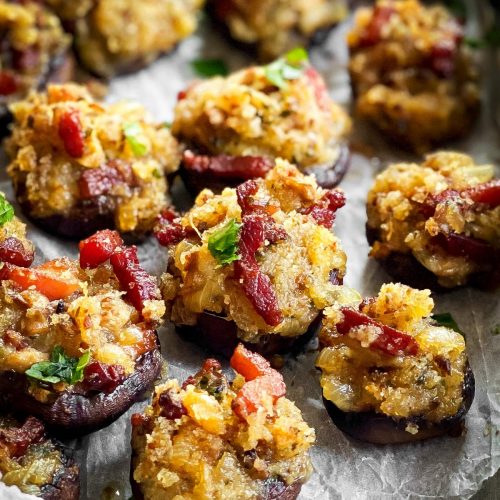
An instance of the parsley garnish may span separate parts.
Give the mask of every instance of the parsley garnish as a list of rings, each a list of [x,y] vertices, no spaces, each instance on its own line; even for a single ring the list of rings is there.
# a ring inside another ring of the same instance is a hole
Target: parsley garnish
[[[304,69],[308,62],[308,55],[306,50],[302,48],[295,48],[280,58],[266,66],[265,67],[265,76],[272,84],[281,89],[286,88],[289,80],[296,80],[302,76]]]
[[[208,240],[208,248],[213,257],[222,265],[228,264],[239,259],[238,248],[239,232],[241,225],[232,218],[224,227],[211,234]]]
[[[0,193],[0,226],[1,226],[8,222],[12,220],[14,216],[14,209],[11,204],[7,201],[3,194]]]
[[[440,314],[433,314],[432,319],[439,325],[453,330],[459,333],[464,336],[464,333],[460,329],[458,325],[450,313],[442,313]]]
[[[126,139],[128,143],[132,150],[133,154],[137,157],[144,156],[148,151],[148,145],[143,141],[142,134],[142,129],[136,121],[131,123],[124,124],[123,129]]]
[[[192,67],[196,74],[202,77],[209,77],[221,75],[222,76],[226,76],[229,72],[225,62],[219,59],[198,59],[191,62]]]
[[[74,384],[83,380],[83,373],[84,369],[88,364],[90,360],[90,351],[88,350],[79,358],[73,358],[65,355],[61,346],[56,346],[51,354],[50,361],[45,361],[33,364],[25,373],[30,378],[43,382],[55,384],[61,382],[65,382],[69,384]]]

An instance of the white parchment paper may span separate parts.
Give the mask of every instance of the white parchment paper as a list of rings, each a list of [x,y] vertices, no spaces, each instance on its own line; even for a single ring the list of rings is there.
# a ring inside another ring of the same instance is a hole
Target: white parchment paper
[[[313,346],[295,359],[287,359],[283,372],[288,388],[288,395],[302,410],[305,420],[316,429],[317,441],[312,453],[315,472],[300,494],[302,499],[455,498],[467,498],[478,491],[483,481],[500,469],[500,373],[500,336],[492,335],[493,326],[500,322],[500,296],[469,289],[434,296],[437,312],[451,312],[466,335],[470,360],[476,379],[476,397],[466,420],[467,434],[460,438],[439,438],[423,443],[398,446],[376,446],[355,442],[341,433],[331,421],[322,405],[318,374],[314,367],[316,353]],[[336,230],[348,255],[347,283],[366,295],[375,294],[381,284],[391,280],[377,264],[367,259],[368,247],[364,233],[366,195],[375,174],[390,161],[409,159],[402,152],[389,148],[376,133],[356,124],[352,150],[368,150],[355,146],[369,143],[374,154],[371,158],[354,152],[351,168],[341,186],[347,194],[348,204],[337,215]],[[194,78],[189,62],[197,58],[223,58],[232,70],[244,66],[251,59],[232,48],[204,23],[201,33],[183,42],[176,51],[141,72],[114,80],[110,88],[110,99],[134,99],[143,103],[158,120],[171,120],[177,92]],[[137,404],[116,422],[105,429],[70,443],[81,466],[82,499],[99,499],[107,486],[115,494],[109,498],[129,498],[130,415],[145,406],[145,401]],[[333,97],[346,107],[350,106],[349,78],[346,70],[347,54],[344,41],[350,20],[335,29],[323,46],[312,50],[312,61],[325,76]],[[198,369],[207,354],[194,344],[184,342],[168,324],[161,331],[162,352],[169,366],[169,376],[183,379]],[[486,93],[490,81],[484,80],[485,100],[482,117],[474,133],[465,141],[453,146],[472,154],[478,162],[500,163],[500,148],[497,131],[492,128],[492,113]],[[38,260],[52,259],[62,255],[77,256],[76,244],[52,237],[30,224],[30,235],[36,244]],[[139,248],[140,257],[148,270],[159,276],[165,267],[164,253],[151,238]],[[13,201],[12,191],[3,168],[0,174],[0,188]],[[0,484],[0,498],[12,499],[18,496]],[[185,207],[188,199],[178,185],[174,190]],[[491,72],[488,64],[492,57],[482,64]]]

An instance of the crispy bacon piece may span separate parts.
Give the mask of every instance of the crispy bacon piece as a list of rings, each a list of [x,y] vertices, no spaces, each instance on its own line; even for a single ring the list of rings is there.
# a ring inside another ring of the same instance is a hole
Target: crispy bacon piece
[[[84,378],[82,383],[85,389],[88,391],[111,393],[126,379],[126,376],[123,367],[119,365],[108,365],[96,360],[91,360],[84,370]]]
[[[40,52],[36,46],[31,46],[24,50],[18,50],[14,49],[11,51],[12,55],[12,64],[15,69],[22,72],[28,72],[32,70],[37,67],[40,63]]]
[[[462,195],[471,199],[477,203],[482,203],[494,208],[500,205],[500,179],[495,179],[488,182],[478,185],[474,187],[470,188],[462,193]]]
[[[212,174],[217,177],[222,178],[237,178],[246,180],[265,176],[274,166],[274,162],[269,158],[261,156],[234,156],[222,155],[214,156],[196,155],[190,150],[184,152],[183,161],[185,168],[194,172],[201,174]]]
[[[375,45],[380,42],[383,28],[396,11],[394,7],[386,6],[375,6],[372,17],[369,22],[360,38],[359,43],[360,47],[367,47]]]
[[[81,158],[84,154],[85,149],[84,134],[78,111],[77,110],[65,111],[60,118],[58,128],[58,134],[62,141],[67,154],[73,158]]]
[[[119,234],[115,231],[109,230],[102,230],[79,243],[80,259],[80,266],[84,269],[94,269],[106,261],[123,245],[123,241]]]
[[[137,255],[137,249],[134,245],[133,247],[127,247],[115,252],[110,258],[110,262],[114,272],[120,284],[122,290],[126,292],[126,296],[131,303],[138,311],[142,311],[145,305],[145,301],[159,299],[157,286],[155,280],[140,266]]]
[[[280,324],[283,320],[276,295],[269,277],[260,271],[255,254],[266,242],[273,243],[285,239],[287,235],[284,229],[276,226],[274,219],[267,213],[266,206],[255,203],[252,197],[259,190],[256,181],[250,180],[241,185],[237,189],[237,198],[243,214],[239,246],[240,259],[234,263],[235,275],[240,282],[246,296],[252,304],[256,311],[269,325],[274,326]]]
[[[107,165],[96,168],[90,168],[83,171],[78,182],[79,190],[81,198],[88,199],[98,196],[108,194],[115,185],[124,182],[124,179],[121,173],[115,168],[114,168]]]
[[[178,419],[187,414],[187,411],[180,400],[172,397],[171,391],[165,391],[159,395],[158,403],[161,408],[160,415],[170,420]]]
[[[500,258],[500,251],[496,249],[488,242],[463,235],[454,233],[444,234],[441,233],[431,238],[431,243],[439,246],[449,254],[455,256],[461,256],[466,257],[478,263],[486,263],[498,261]]]
[[[344,206],[347,201],[343,192],[339,190],[328,190],[320,200],[318,203],[306,209],[303,213],[311,215],[315,219],[317,223],[329,229],[332,227],[335,220],[336,211]]]
[[[431,50],[429,61],[430,68],[439,76],[446,78],[450,78],[453,74],[455,70],[455,61],[457,50],[457,39],[450,37],[436,41]]]
[[[189,235],[195,233],[192,229],[182,226],[179,221],[179,217],[177,213],[170,209],[164,209],[158,217],[158,224],[154,231],[154,234],[160,245],[167,247],[177,243]]]
[[[23,456],[31,445],[41,442],[45,437],[45,429],[42,423],[34,417],[29,416],[21,427],[15,427],[0,429],[0,446],[3,445],[7,448],[11,458],[17,458]]]
[[[17,91],[18,87],[18,83],[16,77],[12,73],[5,71],[0,71],[0,95],[5,96],[13,94]]]
[[[343,335],[347,334],[354,328],[361,326],[374,326],[382,331],[375,340],[369,345],[370,349],[380,351],[391,356],[410,355],[415,355],[418,351],[418,345],[413,337],[405,333],[383,324],[356,310],[348,307],[342,307],[341,310],[344,316],[343,321],[337,324],[336,328],[339,333]]]
[[[274,402],[286,394],[286,387],[282,375],[271,367],[268,361],[258,354],[252,352],[247,349],[240,343],[235,350],[231,358],[230,363],[233,368],[245,378],[246,382],[238,392],[232,404],[233,411],[243,420],[246,420],[250,414],[255,412],[262,406],[264,394],[271,396]]]
[[[34,251],[26,249],[20,240],[15,237],[9,237],[0,243],[0,262],[9,263],[21,267],[29,267],[32,263],[34,259]]]

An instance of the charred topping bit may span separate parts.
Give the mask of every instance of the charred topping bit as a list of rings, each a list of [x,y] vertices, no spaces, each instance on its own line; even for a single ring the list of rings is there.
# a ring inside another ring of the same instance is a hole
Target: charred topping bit
[[[59,125],[58,132],[67,154],[73,158],[81,158],[85,152],[84,134],[78,111],[73,110],[63,113],[59,120]]]
[[[39,443],[45,439],[46,435],[44,425],[37,419],[35,417],[29,416],[20,427],[12,427],[0,428],[0,446],[5,446],[8,450],[10,457],[14,458],[18,458],[22,457],[30,446]]]
[[[158,401],[158,403],[161,408],[160,416],[164,417],[170,420],[178,419],[187,414],[187,412],[181,401],[174,397],[171,391],[165,391],[160,394]]]
[[[221,178],[232,178],[236,177],[242,180],[246,180],[265,176],[266,173],[274,167],[274,162],[269,158],[262,156],[240,156],[218,155],[213,156],[197,155],[188,150],[184,152],[183,160],[183,164],[186,169],[201,174],[206,174],[215,175]]]
[[[188,377],[183,383],[182,388],[184,389],[189,385],[193,385],[207,392],[212,396],[219,400],[227,390],[228,386],[226,378],[223,374],[220,363],[214,359],[208,359],[204,361],[201,369],[193,376]]]

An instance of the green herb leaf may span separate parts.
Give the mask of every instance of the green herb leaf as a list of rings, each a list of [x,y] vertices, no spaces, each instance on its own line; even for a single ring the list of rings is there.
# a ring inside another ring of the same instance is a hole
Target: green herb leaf
[[[136,157],[144,156],[148,151],[148,144],[144,142],[144,140],[142,136],[143,132],[141,127],[136,121],[131,123],[124,124],[123,129],[126,139],[133,152]]]
[[[439,325],[453,330],[459,333],[464,337],[464,333],[460,329],[458,325],[450,313],[442,313],[440,314],[433,314],[432,319]]]
[[[191,63],[193,69],[197,75],[205,78],[219,75],[226,76],[229,72],[227,66],[223,60],[217,59],[200,59],[194,60]]]
[[[7,201],[3,194],[0,193],[0,226],[1,226],[8,222],[12,220],[14,216],[14,209],[11,204]]]
[[[265,76],[270,83],[281,89],[286,88],[289,80],[295,80],[301,77],[308,62],[308,55],[306,50],[302,48],[295,48],[287,53],[281,58],[265,66]]]
[[[232,219],[222,228],[211,234],[208,240],[208,248],[212,255],[220,264],[225,265],[230,263],[239,259],[238,248],[239,232],[241,225]]]
[[[88,364],[90,360],[90,351],[88,350],[79,358],[73,358],[65,355],[61,346],[56,346],[51,354],[50,361],[45,361],[33,364],[25,373],[29,377],[35,380],[55,384],[62,381],[72,385],[83,380],[83,373],[84,369]]]

